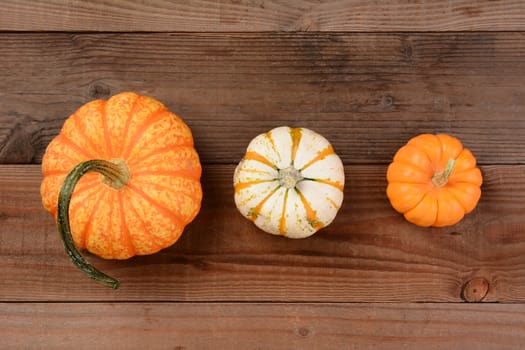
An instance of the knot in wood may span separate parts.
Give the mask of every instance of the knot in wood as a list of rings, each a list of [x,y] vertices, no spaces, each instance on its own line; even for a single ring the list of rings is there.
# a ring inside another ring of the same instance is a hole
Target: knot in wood
[[[382,106],[387,107],[389,107],[393,105],[393,101],[394,101],[393,97],[389,95],[386,95],[382,97],[381,102]]]
[[[463,287],[462,294],[462,298],[467,302],[479,302],[483,300],[487,294],[489,290],[489,283],[486,278],[480,277],[475,277],[468,281],[467,281]]]
[[[406,41],[404,42],[403,42],[401,46],[400,51],[405,61],[410,61],[412,60],[413,52],[412,46],[410,42]]]
[[[299,327],[297,331],[300,336],[303,337],[307,337],[309,335],[310,331],[308,328],[303,326],[304,327]]]
[[[95,99],[107,99],[110,95],[110,87],[102,82],[98,82],[91,85],[90,84],[89,90],[88,92],[91,97]]]

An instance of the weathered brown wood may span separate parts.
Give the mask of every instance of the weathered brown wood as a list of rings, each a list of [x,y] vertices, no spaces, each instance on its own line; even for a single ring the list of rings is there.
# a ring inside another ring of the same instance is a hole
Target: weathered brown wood
[[[205,197],[200,214],[175,245],[157,254],[124,261],[105,261],[91,256],[87,258],[97,267],[121,280],[122,288],[116,292],[87,279],[68,261],[51,217],[41,209],[38,187],[41,179],[39,165],[0,166],[0,272],[3,281],[0,296],[2,301],[76,301],[80,300],[193,301],[246,301],[435,302],[481,301],[486,302],[525,302],[525,243],[523,205],[525,201],[525,166],[487,166],[482,168],[485,179],[482,198],[477,209],[454,227],[439,229],[420,228],[408,223],[391,208],[385,194],[385,166],[346,166],[347,182],[344,205],[333,224],[309,239],[291,240],[264,234],[238,213],[233,203],[232,176],[234,165],[205,165],[203,180]]]
[[[104,98],[124,90],[131,90],[157,97],[185,119],[193,130],[203,163],[236,163],[241,158],[248,143],[255,135],[281,125],[310,127],[327,136],[346,163],[385,163],[390,161],[395,151],[411,137],[423,132],[446,132],[459,137],[474,153],[481,164],[525,164],[525,98],[525,62],[523,58],[525,44],[524,33],[413,34],[267,34],[0,34],[0,92],[0,163],[39,162],[50,139],[57,134],[65,118],[84,103],[94,98]]]
[[[525,349],[525,117],[525,2],[518,0],[483,1],[254,0],[119,1],[3,0],[0,13],[0,164],[23,163],[23,167],[0,165],[0,348],[227,349]],[[159,98],[190,124],[204,165],[204,200],[201,212],[177,244],[157,254],[124,261],[104,261],[87,254],[89,261],[123,282],[120,291],[110,290],[87,279],[68,261],[52,219],[42,210],[39,193],[40,173],[39,164],[46,146],[70,113],[90,99],[104,98],[128,89]],[[237,212],[233,202],[232,173],[248,142],[257,134],[282,124],[310,127],[327,136],[346,163],[347,182],[344,205],[334,224],[307,240],[289,240],[264,234]],[[476,155],[484,173],[483,196],[477,209],[457,225],[443,230],[414,227],[392,210],[385,195],[385,169],[395,151],[412,136],[424,132],[446,132],[459,137]]]
[[[97,348],[126,349],[247,349],[386,349],[390,350],[433,349],[495,349],[499,350],[522,349],[525,345],[525,306],[518,305],[401,304],[397,305],[377,304],[287,304],[173,303],[104,303],[12,304],[0,303],[0,335],[3,347],[14,348],[90,349]]]
[[[29,3],[13,0],[2,1],[2,12],[0,18],[0,30],[29,31],[159,31],[217,32],[234,31],[242,32],[263,31],[447,31],[470,30],[497,31],[524,30],[525,26],[525,5],[519,0],[490,1],[486,0],[473,2],[468,0],[438,1],[427,0],[417,1],[402,0],[383,2],[360,0],[341,1],[333,0],[314,1],[304,0],[285,1],[273,0],[171,1],[115,1],[93,0],[87,1],[39,0]]]

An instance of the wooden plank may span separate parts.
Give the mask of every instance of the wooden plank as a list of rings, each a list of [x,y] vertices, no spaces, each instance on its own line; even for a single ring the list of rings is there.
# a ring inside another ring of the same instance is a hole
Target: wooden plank
[[[310,1],[306,0],[283,1],[279,0],[223,0],[219,1],[203,0],[175,1],[113,1],[93,0],[87,1],[39,0],[28,3],[15,0],[7,0],[2,3],[2,14],[0,18],[0,30],[25,31],[165,31],[205,32],[290,31],[455,31],[464,30],[503,31],[521,30],[525,29],[525,5],[519,0],[489,1],[485,0],[473,2],[468,0],[436,1],[410,1],[402,0],[383,2],[360,0],[341,1],[337,0]]]
[[[179,303],[40,303],[34,304],[0,303],[0,337],[5,348],[19,348],[88,349],[98,348],[125,349],[259,349],[430,349],[495,349],[499,350],[522,349],[525,345],[525,307],[521,305],[402,304],[398,305],[375,304],[283,304]]]
[[[39,193],[40,169],[37,165],[13,166],[0,166],[0,271],[3,281],[0,291],[0,299],[4,301],[75,301],[90,300],[185,301],[404,302],[459,302],[463,300],[491,302],[525,302],[525,244],[523,206],[525,199],[525,166],[486,166],[482,168],[485,179],[481,201],[475,211],[454,227],[439,229],[419,228],[407,222],[391,208],[385,194],[385,166],[346,166],[347,182],[343,207],[332,225],[308,239],[292,240],[264,234],[237,212],[233,200],[232,180],[234,165],[208,165],[204,167],[203,182],[205,197],[201,212],[175,245],[154,255],[135,258],[125,261],[106,261],[87,255],[87,259],[102,270],[122,281],[122,288],[116,292],[87,279],[70,262],[65,254],[52,219],[41,209]]]
[[[345,163],[383,164],[390,161],[395,151],[411,137],[424,132],[445,132],[459,137],[474,153],[481,164],[525,164],[525,158],[525,98],[524,33],[410,34],[274,34],[32,34],[1,34],[0,84],[0,163],[39,162],[50,139],[57,134],[65,118],[84,103],[94,98],[104,98],[124,90],[131,90],[156,97],[185,119],[193,130],[198,150],[204,163],[235,163],[240,160],[249,141],[258,134],[280,125],[310,127],[328,137]]]

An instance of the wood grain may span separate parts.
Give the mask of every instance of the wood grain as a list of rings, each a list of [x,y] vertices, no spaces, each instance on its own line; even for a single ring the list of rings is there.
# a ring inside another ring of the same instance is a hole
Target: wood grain
[[[420,228],[410,224],[392,210],[385,195],[385,166],[346,166],[347,181],[344,204],[334,223],[309,239],[293,240],[264,234],[238,213],[233,202],[232,180],[233,165],[205,165],[203,180],[205,197],[201,212],[175,245],[155,255],[135,258],[125,261],[104,261],[92,256],[87,257],[95,266],[121,280],[122,288],[116,292],[87,279],[68,260],[51,217],[41,209],[38,187],[41,179],[39,166],[0,166],[0,273],[3,279],[1,301],[131,301],[207,301],[370,302],[457,302],[465,301],[502,302],[525,302],[525,244],[523,206],[525,199],[525,166],[487,166],[482,168],[485,179],[482,198],[477,209],[454,227],[439,229]]]
[[[179,303],[98,303],[18,304],[0,303],[0,335],[4,347],[12,348],[92,349],[97,348],[128,349],[222,349],[402,349],[406,350],[417,349],[495,349],[499,350],[522,349],[525,345],[525,334],[522,327],[525,322],[525,307],[521,305],[400,304],[396,305],[374,304],[281,304]]]
[[[116,1],[92,0],[88,1],[38,0],[30,3],[12,0],[2,2],[2,14],[0,18],[0,31],[92,31],[199,32],[314,31],[419,31],[457,31],[461,30],[500,31],[524,30],[525,26],[525,4],[519,0],[491,1],[485,0],[473,2],[468,0],[437,1],[427,0],[417,1],[399,0],[393,1],[341,0],[324,0],[320,1],[302,0],[287,1],[277,0],[223,0],[219,1],[205,0],[173,1]]]
[[[476,156],[481,164],[525,164],[525,97],[524,33],[398,34],[341,34],[337,33],[291,34],[29,34],[1,34],[0,85],[0,163],[39,163],[49,141],[57,134],[65,119],[84,103],[95,98],[104,98],[124,90],[131,90],[156,97],[185,119],[192,129],[202,161],[208,164],[233,164],[240,160],[249,141],[258,134],[280,125],[309,127],[328,137],[346,164],[384,164],[390,161],[395,151],[411,137],[424,132],[444,132],[457,136]]]
[[[179,1],[37,0],[30,2],[5,0],[0,9],[0,271],[0,349],[48,349],[320,349],[525,349],[525,118],[525,3],[519,0],[381,1],[355,0],[191,0]],[[186,120],[192,129],[204,167],[203,182],[205,196],[201,212],[175,245],[155,255],[108,262],[87,254],[88,261],[123,282],[120,290],[112,291],[84,277],[67,258],[52,218],[42,209],[39,193],[41,158],[48,143],[58,133],[66,117],[85,102],[130,89],[157,98]],[[233,202],[232,174],[249,141],[258,134],[279,125],[309,127],[326,136],[344,160],[347,179],[344,206],[333,224],[307,240],[290,240],[264,234],[237,212]],[[476,210],[455,226],[444,229],[424,229],[409,224],[391,208],[385,195],[385,170],[395,151],[414,134],[443,132],[458,136],[477,158],[484,174],[483,195]]]

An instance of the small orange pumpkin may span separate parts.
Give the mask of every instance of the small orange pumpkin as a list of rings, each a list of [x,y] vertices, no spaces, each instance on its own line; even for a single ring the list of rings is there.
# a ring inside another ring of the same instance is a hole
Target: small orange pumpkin
[[[476,160],[470,151],[462,146],[461,142],[456,138],[443,134],[434,135],[430,134],[423,134],[413,138],[404,146],[398,150],[387,170],[387,195],[394,209],[403,214],[408,221],[420,226],[431,226],[440,227],[452,225],[458,222],[475,208],[481,195],[482,173],[476,165]]]
[[[41,186],[42,205],[55,217],[68,254],[76,265],[90,277],[114,288],[118,288],[118,281],[97,270],[86,262],[75,247],[83,248],[105,259],[126,259],[136,255],[152,254],[173,244],[180,236],[186,225],[192,221],[200,210],[202,195],[200,180],[201,166],[190,129],[183,121],[155,99],[126,91],[107,100],[96,100],[85,104],[66,120],[59,135],[52,140],[47,149],[42,162],[43,180]]]

